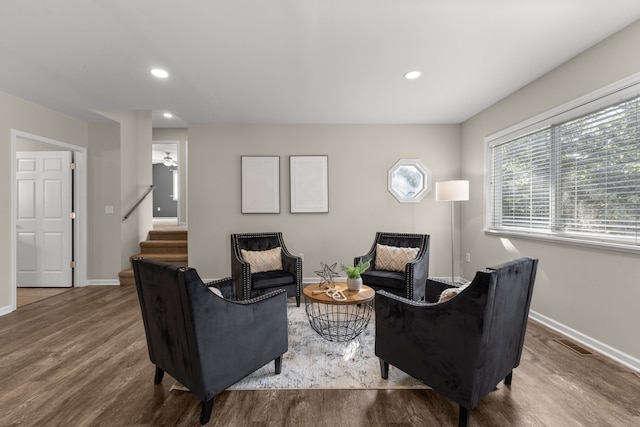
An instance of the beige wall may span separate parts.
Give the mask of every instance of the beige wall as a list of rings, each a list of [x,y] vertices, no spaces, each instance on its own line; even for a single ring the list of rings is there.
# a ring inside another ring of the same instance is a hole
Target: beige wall
[[[11,163],[13,159],[11,153],[11,130],[16,130],[74,145],[81,147],[87,147],[87,125],[83,122],[23,100],[0,91],[0,171],[0,198],[6,201],[11,200],[11,190],[14,181],[11,175]],[[0,265],[0,310],[12,304],[12,289],[14,285],[11,278],[11,272],[14,267],[11,263],[13,249],[11,242],[11,236],[16,231],[11,229],[11,205],[3,202],[3,207],[0,211]]]
[[[365,254],[371,246],[376,231],[414,232],[431,234],[431,274],[446,276],[449,270],[449,230],[450,212],[448,204],[434,201],[434,190],[420,203],[399,203],[387,190],[387,171],[400,158],[420,158],[432,172],[434,181],[458,178],[460,173],[459,152],[460,129],[458,125],[373,126],[361,125],[194,125],[189,128],[189,261],[204,278],[216,278],[230,275],[230,233],[282,230],[288,249],[295,254],[304,253],[303,276],[314,279],[320,262],[352,264],[354,256]],[[289,155],[328,155],[329,183],[329,214],[291,214],[289,199]],[[241,159],[242,155],[280,155],[280,176],[281,214],[241,214]]]
[[[152,164],[150,160],[152,156],[152,118],[151,111],[135,111],[126,125],[131,127],[131,138],[121,141],[121,162],[123,166],[128,168],[122,175],[121,185],[124,205],[127,209],[135,204],[142,194],[152,183]],[[136,221],[123,222],[122,237],[122,246],[125,252],[122,261],[123,268],[130,268],[130,256],[140,252],[139,243],[147,238],[149,230],[153,229],[153,208],[152,197],[150,196],[145,199],[131,219]]]
[[[91,142],[91,147],[88,151],[88,168],[90,172],[88,179],[88,196],[87,207],[89,216],[88,233],[88,256],[89,260],[88,273],[88,280],[109,280],[114,279],[117,272],[121,270],[121,250],[120,239],[112,237],[120,235],[121,221],[120,179],[121,175],[120,156],[120,125],[116,123],[90,123],[89,128],[89,138]],[[113,206],[114,214],[105,214],[105,206]]]
[[[18,152],[22,151],[26,152],[33,151],[68,151],[67,149],[57,146],[36,141],[27,138],[17,137],[16,140],[16,151]]]
[[[577,331],[576,337],[585,334],[586,343],[612,347],[636,359],[640,359],[640,341],[637,330],[640,319],[639,303],[640,299],[640,260],[637,254],[633,254],[514,238],[503,238],[486,235],[483,231],[483,196],[484,140],[486,136],[640,71],[640,56],[628,53],[636,52],[640,41],[640,21],[632,25],[462,124],[462,167],[464,177],[470,180],[471,200],[462,206],[462,226],[461,252],[470,252],[472,262],[465,267],[465,272],[472,272],[480,268],[522,255],[540,258],[539,270],[531,309],[560,323],[556,327],[566,327]]]
[[[149,195],[126,221],[122,221],[122,217],[131,209],[152,183],[151,146],[152,130],[151,111],[120,111],[100,111],[100,113],[120,124],[118,163],[112,165],[120,170],[119,183],[120,209],[117,214],[120,219],[120,233],[119,270],[114,272],[112,278],[117,281],[117,273],[122,269],[130,267],[130,256],[139,253],[139,243],[147,238],[148,231],[152,229],[152,199]],[[103,235],[103,239],[115,239],[114,235]]]

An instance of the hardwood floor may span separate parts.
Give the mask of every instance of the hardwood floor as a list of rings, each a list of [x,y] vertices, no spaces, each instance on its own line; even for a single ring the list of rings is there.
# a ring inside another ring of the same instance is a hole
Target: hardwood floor
[[[169,391],[174,379],[167,375],[161,385],[153,385],[154,368],[149,361],[135,287],[93,286],[79,288],[30,304],[0,318],[0,425],[59,426],[177,425],[194,426],[199,424],[200,404],[190,393]],[[640,426],[640,375],[602,356],[581,356],[554,340],[563,337],[530,320],[521,365],[514,372],[511,388],[501,384],[472,411],[469,426]],[[265,390],[261,391],[225,391],[216,398],[210,426],[457,426],[458,407],[451,401],[429,390]]]
[[[26,287],[17,287],[17,297],[16,302],[17,304],[17,308],[19,308],[32,303],[58,294],[67,291],[71,289],[70,287],[66,288],[58,288]]]

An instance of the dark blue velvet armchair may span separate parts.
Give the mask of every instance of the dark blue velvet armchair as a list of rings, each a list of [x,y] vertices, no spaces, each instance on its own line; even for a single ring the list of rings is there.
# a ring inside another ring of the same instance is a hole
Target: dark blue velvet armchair
[[[214,397],[233,384],[271,361],[275,359],[275,373],[280,373],[282,356],[288,349],[288,334],[286,293],[282,290],[241,302],[226,299],[216,295],[203,283],[195,270],[149,259],[134,259],[133,266],[135,279],[145,330],[150,361],[156,366],[155,383],[160,384],[165,371],[185,386],[202,402],[200,421],[204,425],[210,420]],[[227,285],[222,291],[225,296],[233,295],[231,278],[212,284],[218,286]]]
[[[287,250],[281,232],[261,232],[259,233],[251,233],[231,234],[231,272],[236,288],[237,298],[242,300],[252,298],[272,291],[276,289],[284,289],[289,297],[295,297],[297,306],[300,306],[302,279],[302,262],[301,258],[294,256]],[[250,264],[243,257],[242,250],[257,252],[275,249],[281,247],[281,255],[282,269],[263,271],[252,273]]]
[[[507,384],[511,384],[513,369],[519,365],[524,341],[528,315],[537,268],[538,259],[523,258],[477,272],[472,282],[456,296],[446,301],[437,303],[415,302],[384,291],[377,292],[375,300],[375,317],[376,329],[375,354],[379,357],[382,377],[387,378],[390,364],[431,386],[433,390],[450,398],[460,405],[459,426],[466,426],[471,409],[502,380]]]
[[[384,290],[399,296],[413,300],[420,300],[424,298],[426,282],[429,274],[429,246],[430,236],[425,234],[377,232],[372,246],[368,253],[354,258],[354,265],[371,261],[371,267],[361,275],[363,283],[377,291]],[[383,269],[376,269],[377,245],[395,248],[417,248],[418,252],[414,260],[402,265],[402,271],[394,271]]]

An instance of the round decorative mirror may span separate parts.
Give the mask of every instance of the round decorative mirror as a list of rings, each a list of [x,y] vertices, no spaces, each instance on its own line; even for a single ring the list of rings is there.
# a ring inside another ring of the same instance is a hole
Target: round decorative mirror
[[[388,189],[399,202],[406,203],[416,203],[421,201],[431,190],[431,172],[421,160],[417,159],[401,159],[392,166],[388,172]]]

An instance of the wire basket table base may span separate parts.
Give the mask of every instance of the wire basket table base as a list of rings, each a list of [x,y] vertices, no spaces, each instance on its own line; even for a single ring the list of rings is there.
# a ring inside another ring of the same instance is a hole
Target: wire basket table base
[[[352,340],[362,333],[367,326],[370,320],[372,311],[372,302],[370,301],[358,304],[340,305],[328,304],[313,302],[306,300],[305,307],[307,317],[312,328],[322,337],[327,340],[335,342],[343,342]]]

